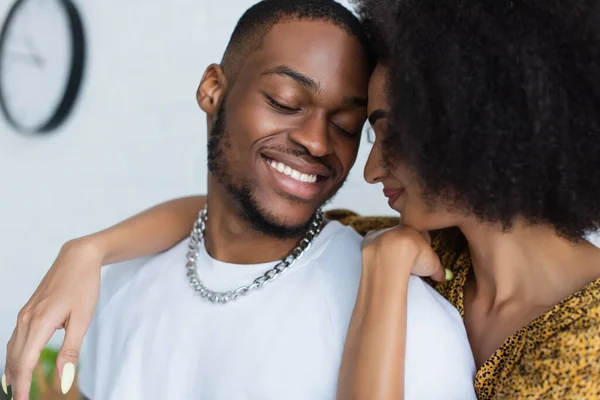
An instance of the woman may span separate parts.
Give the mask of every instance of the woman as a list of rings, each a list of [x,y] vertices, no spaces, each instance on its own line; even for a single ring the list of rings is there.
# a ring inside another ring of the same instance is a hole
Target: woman
[[[362,13],[375,38],[391,38],[387,44],[380,39],[382,62],[371,80],[369,111],[377,139],[365,171],[366,180],[383,183],[392,207],[402,213],[405,227],[392,228],[369,240],[364,249],[361,287],[347,340],[340,380],[340,398],[389,398],[401,395],[405,328],[405,285],[411,268],[424,275],[431,273],[425,241],[414,231],[432,231],[433,244],[443,264],[453,270],[454,279],[436,286],[462,313],[478,369],[474,384],[480,399],[523,398],[596,398],[600,392],[600,251],[581,237],[600,226],[600,179],[593,172],[598,168],[600,149],[600,16],[597,2],[558,3],[532,0],[527,2],[409,0],[395,3],[395,12],[380,5],[391,2],[361,1]],[[83,333],[92,318],[99,282],[99,266],[167,248],[186,235],[203,199],[192,198],[164,205],[110,230],[68,243],[22,314],[42,316],[19,328],[26,331],[36,321],[44,327],[8,351],[20,360],[38,352],[57,326],[66,325],[67,331],[59,366],[77,357],[67,350],[79,350]],[[339,212],[330,214],[364,231],[382,227],[387,223]],[[125,243],[136,233],[138,244]],[[81,289],[76,293],[70,282],[77,282]],[[399,248],[411,250],[408,258]],[[391,93],[388,106],[385,93]]]
[[[462,313],[478,370],[474,381],[479,399],[560,398],[600,398],[600,250],[582,238],[585,233],[597,230],[600,224],[600,178],[595,173],[600,165],[600,2],[510,1],[400,1],[395,16],[380,16],[382,37],[390,37],[389,78],[387,82],[391,109],[371,95],[369,109],[378,137],[364,174],[369,183],[382,182],[391,206],[402,214],[404,222],[420,231],[459,227],[459,235],[446,230],[433,239],[444,265],[453,267],[454,280],[436,286]],[[407,279],[398,253],[391,250],[407,238],[397,229],[380,236],[381,244],[369,256],[363,251],[363,281],[346,344],[345,361],[342,370],[348,393],[378,393],[382,399],[400,393],[393,378],[402,367],[402,359],[392,350],[400,348],[402,325],[392,331],[380,321],[390,321],[400,313],[388,305],[400,301],[397,288]],[[367,307],[378,311],[377,319],[368,317]]]

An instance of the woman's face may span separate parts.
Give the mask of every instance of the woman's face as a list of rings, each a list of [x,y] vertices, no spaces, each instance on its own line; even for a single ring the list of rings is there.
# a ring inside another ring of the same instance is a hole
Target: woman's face
[[[375,141],[366,164],[364,174],[366,181],[370,183],[382,183],[384,195],[388,198],[389,206],[399,212],[402,216],[403,223],[411,226],[420,231],[439,229],[458,224],[457,216],[448,212],[442,211],[443,207],[434,207],[423,200],[423,191],[419,180],[415,173],[411,170],[401,161],[384,159],[383,140],[387,134],[387,115],[389,111],[385,88],[387,72],[387,68],[379,64],[373,73],[369,83],[369,100],[368,109],[369,121],[375,134]]]

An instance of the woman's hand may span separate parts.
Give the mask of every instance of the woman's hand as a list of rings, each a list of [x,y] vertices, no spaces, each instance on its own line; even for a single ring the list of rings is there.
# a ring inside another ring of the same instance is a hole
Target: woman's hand
[[[61,388],[64,394],[71,389],[82,342],[94,315],[99,295],[101,267],[104,255],[90,239],[84,238],[69,242],[63,246],[57,258],[29,301],[19,313],[17,325],[7,346],[6,380],[11,387],[14,400],[28,400],[33,370],[37,363],[42,350],[55,332],[60,329],[65,329],[65,338],[57,359],[57,371],[61,380]]]
[[[86,332],[91,323],[99,297],[101,265],[113,264],[157,253],[170,248],[188,236],[200,210],[207,204],[206,196],[192,196],[173,200],[161,204],[103,231],[69,242],[63,247],[53,265],[30,300],[20,312],[17,324],[7,348],[7,358],[6,375],[8,383],[12,386],[14,400],[27,400],[34,367],[43,349],[55,331],[62,328],[66,330],[65,339],[57,360],[57,371],[60,377],[63,392],[67,392],[71,387],[82,342]]]
[[[375,268],[383,268],[391,271],[378,271],[378,273],[390,274],[407,272],[405,268],[409,268],[411,274],[423,277],[429,277],[436,281],[445,281],[447,273],[442,266],[438,257],[431,247],[431,237],[426,233],[421,233],[411,227],[400,225],[380,231],[369,232],[364,239],[362,244],[363,262],[363,269],[367,268],[365,273],[370,273]],[[412,261],[412,265],[406,265],[409,257]]]

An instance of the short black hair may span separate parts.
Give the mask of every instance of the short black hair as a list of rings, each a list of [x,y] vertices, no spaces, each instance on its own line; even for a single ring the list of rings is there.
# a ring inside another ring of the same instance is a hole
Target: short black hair
[[[385,149],[413,168],[422,181],[428,200],[446,199],[485,222],[499,223],[508,230],[519,216],[530,223],[551,226],[562,236],[576,241],[585,234],[600,229],[600,2],[596,0],[551,1],[543,0],[398,0],[378,26],[388,40],[390,73],[388,78],[391,110]],[[381,1],[359,1],[362,7],[372,7]]]
[[[274,25],[285,20],[300,20],[323,21],[333,24],[357,39],[363,47],[371,70],[374,66],[375,60],[370,42],[358,18],[347,8],[333,0],[263,0],[252,6],[242,15],[233,32],[223,57],[221,65],[228,76],[235,77],[239,68],[250,54],[262,46],[264,38]]]

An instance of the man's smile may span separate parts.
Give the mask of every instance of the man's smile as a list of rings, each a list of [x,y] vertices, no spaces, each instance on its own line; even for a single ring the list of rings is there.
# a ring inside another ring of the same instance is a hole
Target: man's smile
[[[312,201],[321,195],[331,183],[331,179],[335,174],[322,164],[308,162],[299,157],[273,151],[266,151],[260,155],[265,163],[271,181],[275,184],[276,190],[302,201]]]

